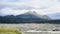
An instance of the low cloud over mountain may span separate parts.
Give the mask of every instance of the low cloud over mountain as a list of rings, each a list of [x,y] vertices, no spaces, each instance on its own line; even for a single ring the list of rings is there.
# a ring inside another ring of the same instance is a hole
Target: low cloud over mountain
[[[60,0],[0,0],[0,13],[1,17],[3,15],[16,15],[24,13],[28,10],[36,10],[36,12],[38,12],[40,14],[46,15],[56,13],[60,13]],[[53,16],[52,18],[54,18]],[[56,18],[58,18],[57,16]],[[60,18],[59,17],[59,19],[60,19]]]

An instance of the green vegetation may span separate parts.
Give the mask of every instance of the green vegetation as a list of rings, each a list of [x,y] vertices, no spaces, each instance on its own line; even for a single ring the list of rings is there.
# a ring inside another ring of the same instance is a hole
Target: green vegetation
[[[21,32],[15,29],[7,29],[1,28],[0,30],[0,34],[23,34]]]
[[[56,24],[60,24],[60,20],[48,20],[36,19],[31,19],[33,18],[26,19],[19,17],[15,16],[11,16],[7,17],[0,16],[0,23],[14,24],[25,23],[49,23]]]

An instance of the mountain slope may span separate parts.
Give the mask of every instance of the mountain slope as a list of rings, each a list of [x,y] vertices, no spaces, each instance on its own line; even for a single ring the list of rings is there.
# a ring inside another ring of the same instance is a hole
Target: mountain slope
[[[19,17],[20,16],[22,18],[27,19],[31,19],[34,20],[32,19],[37,20],[35,19],[40,20],[38,19],[43,20],[49,20],[50,18],[46,15],[40,15],[38,14],[34,11],[27,11],[29,12],[19,15],[16,16]]]
[[[58,19],[56,20],[60,19],[60,13],[55,13],[51,14],[48,14],[48,16],[52,18],[54,20]]]
[[[23,14],[17,15],[16,16],[12,15],[3,16],[1,17],[0,15],[0,23],[37,23],[37,22],[41,23],[45,21],[50,20],[50,18],[46,15],[41,15],[37,14],[34,10],[33,12],[31,11],[27,12]]]

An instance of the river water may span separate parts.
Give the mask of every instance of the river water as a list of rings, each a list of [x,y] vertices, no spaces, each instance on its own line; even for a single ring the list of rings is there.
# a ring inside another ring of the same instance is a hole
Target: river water
[[[23,32],[23,34],[60,34],[60,24],[51,24],[45,23],[47,24],[42,24],[30,23],[26,23],[24,24],[0,24],[0,28],[17,28],[15,29],[19,30]],[[55,32],[55,30],[56,30],[56,31]]]

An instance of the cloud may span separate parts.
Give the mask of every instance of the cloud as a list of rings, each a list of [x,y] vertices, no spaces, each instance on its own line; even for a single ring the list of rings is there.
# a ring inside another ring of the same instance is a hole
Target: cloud
[[[18,2],[20,0],[0,0],[0,2]]]
[[[15,12],[18,12],[18,11],[21,12],[20,10],[25,10],[26,11],[26,10],[36,10],[38,14],[39,13],[40,14],[41,11],[41,14],[52,14],[52,13],[57,13],[60,12],[60,2],[58,2],[59,0],[0,0],[0,12],[2,12],[3,15],[4,11],[8,11],[9,12],[10,11],[10,13],[13,12],[14,15]],[[6,8],[7,8],[7,9]],[[23,12],[23,11],[22,12]],[[7,12],[6,12],[7,13]]]
[[[52,3],[50,0],[48,1],[49,0],[44,1],[46,0],[20,0],[16,2],[8,2],[8,0],[3,1],[5,2],[0,2],[0,4],[5,5],[17,6],[21,6],[22,5],[35,7],[35,8],[46,7],[50,6]],[[9,0],[11,1],[13,0]]]
[[[0,12],[0,14],[4,16],[5,15],[15,15],[22,14],[28,11],[29,10],[15,10],[8,8],[10,9],[6,8],[4,10],[3,8]]]

